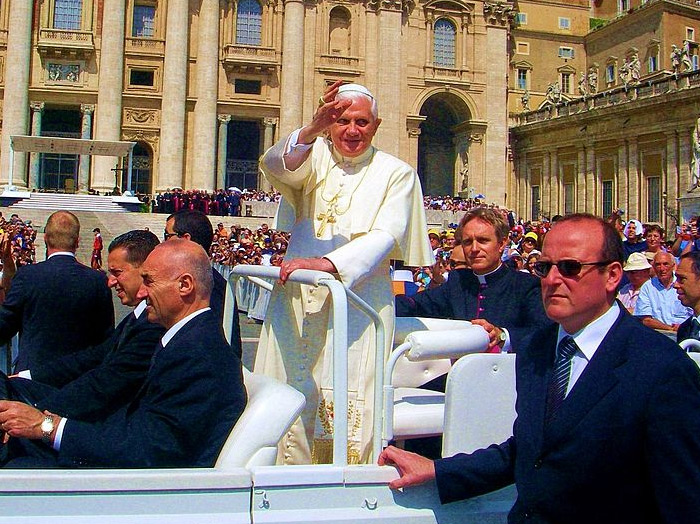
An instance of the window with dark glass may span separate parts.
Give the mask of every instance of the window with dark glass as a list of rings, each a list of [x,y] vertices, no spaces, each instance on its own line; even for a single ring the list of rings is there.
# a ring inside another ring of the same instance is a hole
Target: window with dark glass
[[[244,79],[235,79],[234,86],[235,92],[238,94],[250,94],[257,95],[261,94],[261,81]]]
[[[455,49],[456,29],[454,24],[450,21],[446,19],[440,19],[435,22],[434,31],[434,65],[444,67],[455,67]]]
[[[141,86],[154,87],[154,70],[147,70],[131,69],[130,71],[129,84],[133,86]]]
[[[141,4],[135,4],[133,12],[132,37],[153,38],[155,33],[154,21],[155,19],[155,5]]]
[[[81,30],[82,10],[82,0],[55,0],[54,7],[53,27],[56,29],[71,30]],[[26,2],[30,0],[22,0]]]
[[[261,45],[262,7],[256,0],[239,0],[236,21],[236,44],[243,45]]]

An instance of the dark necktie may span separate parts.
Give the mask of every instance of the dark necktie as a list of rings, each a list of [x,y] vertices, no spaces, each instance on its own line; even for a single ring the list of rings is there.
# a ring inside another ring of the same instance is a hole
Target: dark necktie
[[[151,359],[150,368],[152,369],[154,365],[156,358],[159,354],[164,348],[162,341],[161,342],[160,340],[155,349]]]
[[[559,343],[557,354],[551,379],[548,387],[546,411],[546,422],[549,423],[554,416],[564,400],[571,372],[571,359],[579,348],[571,336],[565,336]]]

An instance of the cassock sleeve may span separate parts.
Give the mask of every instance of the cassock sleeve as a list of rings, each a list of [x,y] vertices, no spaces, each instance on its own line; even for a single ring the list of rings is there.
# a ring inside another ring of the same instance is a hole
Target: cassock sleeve
[[[344,285],[351,288],[369,274],[385,259],[395,246],[395,240],[390,234],[379,230],[373,230],[366,234],[358,237],[324,256],[334,264]]]

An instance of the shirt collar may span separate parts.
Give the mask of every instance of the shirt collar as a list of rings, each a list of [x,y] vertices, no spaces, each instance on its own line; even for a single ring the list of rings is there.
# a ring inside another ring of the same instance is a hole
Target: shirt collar
[[[557,344],[567,335],[572,336],[581,353],[590,361],[610,329],[616,321],[620,313],[620,309],[616,301],[608,310],[596,319],[581,329],[576,332],[571,334],[567,333],[561,325],[559,327]]]
[[[162,338],[161,341],[162,346],[165,347],[169,342],[177,333],[177,332],[191,320],[197,316],[207,311],[210,311],[210,307],[205,307],[194,312],[180,320],[167,331]]]
[[[498,267],[495,269],[489,272],[482,274],[478,274],[474,273],[475,276],[478,280],[480,284],[486,284],[487,282],[487,276],[491,276],[493,275],[503,267],[503,264],[499,263]]]
[[[332,149],[332,154],[333,158],[337,165],[343,166],[346,165],[357,165],[365,163],[370,160],[375,150],[374,146],[370,145],[363,153],[355,157],[346,157],[338,153],[334,146]]]
[[[146,300],[143,300],[134,308],[133,313],[137,320],[146,308],[147,304]]]
[[[47,259],[47,260],[53,257],[58,256],[66,255],[75,258],[75,253],[66,251],[58,251],[60,252],[55,252],[48,256]]]

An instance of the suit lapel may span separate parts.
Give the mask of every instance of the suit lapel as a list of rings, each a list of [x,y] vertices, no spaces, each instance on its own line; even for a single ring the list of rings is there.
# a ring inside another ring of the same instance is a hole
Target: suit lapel
[[[544,447],[555,446],[558,441],[564,438],[580,424],[588,414],[618,382],[617,370],[627,359],[626,351],[627,343],[619,324],[629,321],[626,312],[621,311],[620,315],[603,340],[573,388],[559,409],[555,417],[545,429],[544,434]]]

